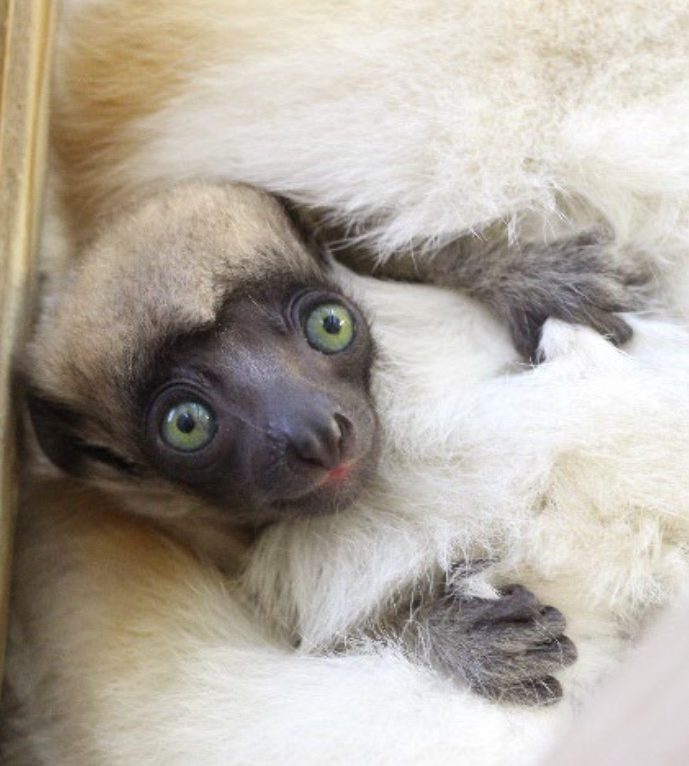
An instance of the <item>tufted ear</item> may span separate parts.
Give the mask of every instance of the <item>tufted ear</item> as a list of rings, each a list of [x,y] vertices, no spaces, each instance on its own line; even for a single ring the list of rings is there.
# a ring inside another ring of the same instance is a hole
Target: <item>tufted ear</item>
[[[64,403],[56,400],[30,387],[26,395],[26,400],[31,421],[37,440],[43,452],[59,469],[69,475],[82,476],[88,473],[89,465],[95,462],[108,465],[119,472],[131,475],[135,473],[135,465],[105,447],[86,442],[80,434],[84,419],[82,415]]]
[[[281,195],[276,195],[276,199],[280,203],[298,238],[317,261],[327,268],[335,262],[326,241],[320,236],[320,228],[317,222],[315,214],[311,213],[293,201]]]

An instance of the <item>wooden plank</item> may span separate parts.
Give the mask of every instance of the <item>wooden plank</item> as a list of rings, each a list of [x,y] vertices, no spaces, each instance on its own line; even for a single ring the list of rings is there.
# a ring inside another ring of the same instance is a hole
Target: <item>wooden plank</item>
[[[33,278],[46,148],[49,70],[52,41],[54,0],[0,0],[0,53],[2,60],[0,99],[0,674],[3,661],[13,523],[17,497],[16,417],[11,398],[12,361],[24,338],[33,297]]]

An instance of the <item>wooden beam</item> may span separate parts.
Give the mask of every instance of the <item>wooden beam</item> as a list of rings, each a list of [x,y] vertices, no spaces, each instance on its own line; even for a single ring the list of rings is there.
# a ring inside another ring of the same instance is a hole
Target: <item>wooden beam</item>
[[[33,296],[33,280],[41,202],[47,138],[48,88],[52,41],[54,0],[0,0],[0,55],[1,59],[0,98],[0,674],[2,669],[6,622],[13,523],[17,499],[16,418],[11,393],[13,360],[24,339]]]

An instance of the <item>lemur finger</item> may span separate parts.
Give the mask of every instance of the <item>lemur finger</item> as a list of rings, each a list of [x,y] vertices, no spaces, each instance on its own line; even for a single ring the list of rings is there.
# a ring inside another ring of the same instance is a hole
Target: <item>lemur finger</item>
[[[536,706],[543,706],[555,703],[562,698],[563,692],[561,684],[553,676],[546,676],[541,678],[522,682],[509,686],[495,688],[490,686],[476,687],[476,692],[489,699],[505,704],[510,704]]]
[[[501,590],[500,596],[496,599],[475,599],[468,602],[465,607],[467,619],[473,622],[476,627],[484,625],[492,625],[502,622],[513,622],[517,620],[531,620],[539,615],[541,604],[532,592],[520,585],[512,585]]]
[[[501,601],[510,601],[511,603],[532,606],[538,606],[539,602],[535,594],[524,586],[517,584],[510,584],[500,588],[499,592]]]
[[[563,613],[559,610],[552,606],[542,606],[540,614],[536,621],[540,629],[546,631],[552,635],[559,635],[563,633],[566,628],[566,619]]]
[[[532,363],[536,364],[540,361],[538,351],[543,325],[547,319],[547,315],[537,315],[528,311],[512,311],[507,319],[511,336],[516,349],[522,357]]]
[[[524,622],[502,623],[496,623],[481,630],[481,640],[492,652],[518,655],[530,650],[539,648],[548,649],[550,643],[564,637],[564,621],[559,615],[555,622],[550,623],[546,620],[535,619]],[[572,643],[567,639],[567,646]],[[574,650],[574,658],[576,655],[576,650]]]
[[[562,319],[573,318],[592,308],[610,312],[632,311],[640,308],[644,303],[644,290],[640,287],[633,287],[624,281],[624,277],[608,273],[593,273],[570,275],[559,284],[550,286],[549,299],[542,301],[540,314],[559,315]]]
[[[591,312],[592,319],[591,326],[603,335],[611,340],[616,346],[620,346],[630,340],[633,334],[631,326],[621,317],[615,314],[597,310]]]
[[[571,666],[578,659],[578,652],[575,644],[567,635],[561,635],[552,641],[545,644],[538,644],[531,649],[530,653],[543,655],[547,654],[550,660],[556,663],[558,668]]]
[[[643,267],[636,267],[636,268],[625,269],[620,275],[619,281],[631,287],[638,288],[647,288],[635,297],[640,300],[643,293],[653,286],[654,278],[653,274],[647,269]]]
[[[495,685],[499,682],[506,683],[539,677],[556,672],[572,664],[576,661],[577,653],[574,643],[566,636],[560,636],[555,639],[541,643],[533,643],[529,649],[524,651],[503,653],[496,651],[487,655],[482,667],[481,678],[487,683]]]
[[[595,306],[582,304],[575,309],[571,307],[566,310],[558,309],[551,312],[549,316],[573,324],[579,324],[590,327],[609,340],[616,346],[621,346],[630,340],[633,335],[633,331],[630,325],[621,317],[606,309],[602,309]],[[539,349],[543,326],[547,317],[537,317],[532,314],[524,313],[516,323],[511,323],[510,328],[514,344],[521,356],[534,364],[542,363],[543,359]]]
[[[515,689],[524,684],[532,684],[534,680],[544,678],[573,663],[577,655],[576,649],[572,641],[567,636],[559,636],[553,639],[531,644],[526,649],[517,643],[507,646],[507,651],[501,651],[499,645],[490,644],[483,647],[484,654],[479,662],[472,663],[468,679],[471,686],[477,689],[485,688],[497,691]]]

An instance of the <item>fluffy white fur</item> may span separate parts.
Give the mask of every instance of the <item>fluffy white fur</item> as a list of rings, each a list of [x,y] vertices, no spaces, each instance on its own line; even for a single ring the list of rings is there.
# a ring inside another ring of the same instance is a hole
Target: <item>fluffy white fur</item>
[[[354,623],[401,584],[464,553],[496,556],[491,582],[522,581],[567,614],[581,660],[566,673],[568,700],[575,700],[615,662],[648,613],[674,599],[689,576],[689,334],[666,321],[636,318],[633,346],[620,352],[587,330],[549,323],[542,341],[548,362],[518,375],[509,341],[482,309],[442,290],[377,283],[343,273],[341,277],[371,311],[383,351],[377,389],[386,436],[382,481],[364,501],[341,516],[278,527],[268,534],[241,583],[281,625],[304,632],[304,654],[282,651],[249,620],[218,575],[147,531],[149,556],[128,556],[111,527],[73,524],[69,519],[90,517],[88,505],[74,511],[36,502],[37,521],[19,551],[15,631],[9,675],[27,706],[17,724],[29,733],[13,763],[94,764],[434,763],[462,762],[470,766],[533,763],[567,710],[519,711],[490,706],[411,667],[393,653],[327,658],[306,655]],[[334,217],[363,226],[382,257],[398,247],[444,241],[500,221],[516,236],[545,236],[579,221],[605,220],[621,242],[654,264],[684,316],[689,279],[683,256],[689,242],[689,19],[684,2],[481,2],[248,2],[217,0],[198,4],[171,2],[156,8],[161,25],[186,13],[206,23],[208,42],[184,63],[186,84],[165,103],[123,125],[132,149],[94,163],[104,205],[178,178],[212,175],[248,181],[333,211]],[[63,42],[78,14],[114,0],[69,3]]]

